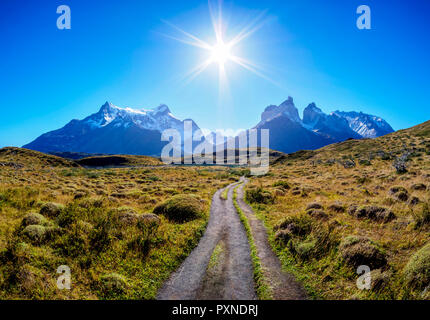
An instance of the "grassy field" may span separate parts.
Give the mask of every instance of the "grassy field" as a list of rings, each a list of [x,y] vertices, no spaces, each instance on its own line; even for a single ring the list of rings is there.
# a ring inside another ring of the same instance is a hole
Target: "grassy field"
[[[89,163],[117,165],[119,160],[125,168],[87,169],[80,165],[88,162],[76,162],[23,149],[5,148],[0,150],[0,299],[154,299],[159,288],[197,244],[207,224],[211,199],[215,191],[249,173],[246,169],[209,166],[164,166],[156,159],[145,157],[95,157]],[[350,140],[314,151],[303,151],[288,155],[281,155],[274,160],[267,175],[253,178],[246,188],[246,199],[266,225],[272,246],[286,270],[293,272],[306,288],[311,298],[320,299],[430,299],[430,121],[419,126],[375,139]],[[72,290],[58,290],[57,285],[57,268],[63,264],[71,268]],[[357,268],[363,265],[370,267],[371,282],[369,289],[359,289]]]
[[[152,167],[118,168],[96,170],[84,169],[74,162],[28,150],[12,148],[0,149],[0,299],[154,299],[158,289],[196,245],[207,224],[211,199],[216,190],[238,179],[240,172],[218,167],[155,167],[157,161],[144,158],[145,163]],[[57,290],[57,267],[67,265],[71,270],[71,290]],[[140,158],[133,157],[128,163],[143,162]]]
[[[246,198],[267,226],[272,245],[287,270],[294,272],[303,283],[313,298],[322,299],[430,299],[430,248],[429,244],[430,226],[430,121],[419,126],[372,140],[351,140],[314,151],[304,151],[281,157],[266,176],[253,178],[246,191]],[[371,268],[371,281],[370,290],[360,290],[356,283],[358,276],[356,268],[362,264]]]

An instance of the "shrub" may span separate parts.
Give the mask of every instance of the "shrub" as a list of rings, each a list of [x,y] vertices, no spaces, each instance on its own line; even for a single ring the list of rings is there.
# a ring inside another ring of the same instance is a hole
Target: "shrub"
[[[371,290],[375,292],[380,293],[385,289],[389,287],[392,279],[392,273],[389,271],[382,271],[381,269],[371,270]]]
[[[85,173],[86,176],[91,179],[95,179],[99,178],[100,175],[101,174],[95,171],[90,170],[86,170]]]
[[[376,269],[385,266],[387,262],[385,255],[376,243],[371,240],[367,238],[363,237],[347,236],[341,243],[339,249],[340,249],[340,253],[344,261],[349,265],[356,268],[361,265],[367,265],[372,269]]]
[[[170,220],[178,223],[187,222],[192,220],[197,219],[202,217],[204,212],[204,207],[200,199],[193,195],[185,194],[180,195],[176,195],[172,197],[163,203],[155,207],[153,211],[156,214],[161,214],[165,216]]]
[[[252,203],[269,204],[273,204],[274,202],[274,196],[268,191],[264,191],[262,187],[257,187],[259,188],[251,189],[247,189],[246,192],[246,200]]]
[[[419,191],[423,191],[427,189],[427,186],[426,185],[421,183],[416,183],[418,184],[413,184],[411,187],[411,189]]]
[[[88,251],[88,247],[86,239],[81,233],[79,228],[76,227],[70,232],[64,235],[58,239],[55,244],[57,250],[61,252],[64,256],[75,257],[86,255]]]
[[[53,239],[54,236],[61,232],[61,229],[57,227],[48,227],[40,225],[28,225],[23,229],[22,234],[26,236],[32,243],[36,244],[40,244],[45,241]]]
[[[31,225],[39,225],[46,226],[50,224],[50,223],[45,217],[40,214],[36,213],[28,213],[23,219],[21,225],[23,227],[25,227]]]
[[[387,223],[396,218],[395,214],[388,209],[386,208],[374,206],[363,206],[358,208],[355,206],[351,206],[349,209],[348,213],[353,216],[359,219],[366,218],[364,219],[369,219],[374,221]]]
[[[99,282],[101,293],[104,298],[110,299],[119,298],[124,295],[128,287],[127,281],[125,277],[119,274],[115,273],[110,273],[101,276]]]
[[[91,232],[89,237],[90,239],[90,244],[93,249],[99,252],[106,250],[110,245],[113,239],[112,233],[113,225],[112,221],[110,216],[103,218],[98,221],[95,227]]]
[[[360,165],[365,166],[370,166],[371,164],[371,162],[369,160],[365,159],[360,159],[359,162]]]
[[[281,244],[287,244],[288,242],[292,237],[292,232],[289,230],[278,230],[275,235],[275,241],[276,241]]]
[[[54,218],[58,216],[64,208],[64,206],[60,204],[54,203],[45,203],[41,208],[39,212],[41,214],[48,217]]]
[[[407,172],[408,171],[407,168],[406,161],[404,158],[400,157],[401,158],[396,158],[394,162],[393,161],[393,166],[398,174],[403,174]]]
[[[422,248],[412,255],[406,266],[404,270],[404,276],[406,284],[414,289],[423,290],[430,282],[430,244],[427,244]]]
[[[414,196],[412,197],[411,197],[408,203],[410,206],[414,206],[420,203],[421,201],[418,197]]]
[[[302,236],[304,236],[310,233],[312,228],[312,221],[310,217],[305,214],[300,214],[298,215],[289,216],[277,226],[275,227],[276,229],[287,230],[293,235]]]
[[[280,181],[276,181],[273,185],[273,187],[280,187],[286,190],[290,189],[291,188],[287,181],[279,180]]]
[[[329,206],[328,209],[333,212],[340,213],[345,212],[345,208],[343,204],[338,202],[336,203],[334,203]]]
[[[407,193],[408,192],[407,189],[401,186],[394,186],[389,189],[389,194],[394,195],[401,192]]]
[[[409,196],[407,192],[401,192],[395,195],[396,199],[400,201],[405,202],[409,199]]]
[[[415,228],[419,228],[426,225],[430,224],[430,207],[428,203],[424,203],[422,207],[422,211],[414,216],[415,224]]]
[[[295,245],[295,253],[303,260],[307,260],[311,258],[316,248],[316,240],[314,239],[309,239],[307,240],[299,243]]]
[[[64,210],[58,215],[57,220],[57,224],[61,227],[65,228],[71,225],[76,222],[78,221],[76,214],[71,208],[66,208],[68,209]]]
[[[310,215],[310,216],[319,220],[327,220],[329,218],[328,214],[323,211],[324,210],[316,209],[311,209],[306,212],[306,213]]]
[[[307,205],[306,210],[315,209],[323,209],[323,206],[319,203],[313,202],[315,203],[311,203]]]

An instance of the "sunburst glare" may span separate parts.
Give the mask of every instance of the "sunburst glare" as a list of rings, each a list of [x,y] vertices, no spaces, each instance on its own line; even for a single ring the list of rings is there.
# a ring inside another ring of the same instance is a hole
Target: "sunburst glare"
[[[226,66],[227,62],[232,62],[238,65],[264,79],[273,82],[270,78],[264,75],[264,71],[253,62],[241,57],[234,55],[234,48],[240,44],[244,40],[250,36],[263,26],[266,21],[264,18],[266,11],[262,12],[239,32],[228,41],[226,41],[225,36],[226,26],[223,20],[221,3],[219,0],[217,10],[214,10],[213,5],[209,0],[209,10],[216,39],[215,43],[211,44],[184,30],[164,20],[164,22],[178,31],[182,34],[183,38],[166,35],[165,36],[188,45],[191,45],[204,50],[208,51],[208,58],[186,73],[183,78],[188,82],[192,80],[208,68],[212,64],[217,64],[219,67],[219,81],[220,85],[225,86],[227,81]]]

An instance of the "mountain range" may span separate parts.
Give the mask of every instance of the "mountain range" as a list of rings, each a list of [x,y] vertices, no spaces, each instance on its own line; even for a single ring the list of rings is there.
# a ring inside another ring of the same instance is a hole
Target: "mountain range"
[[[166,105],[161,105],[153,110],[125,108],[120,108],[107,101],[97,113],[91,115],[82,120],[72,120],[62,128],[44,134],[23,147],[29,149],[50,153],[61,152],[77,152],[95,154],[126,154],[159,156],[162,149],[168,142],[160,140],[163,130],[170,129],[176,129],[184,140],[184,122],[191,122],[193,134],[199,129],[198,125],[191,119],[180,120],[175,117]],[[373,138],[387,134],[394,131],[386,121],[379,117],[358,112],[349,112],[335,111],[327,115],[313,103],[309,104],[304,110],[302,120],[291,96],[278,106],[274,105],[267,106],[261,116],[261,120],[252,130],[269,129],[270,149],[288,153],[306,149],[316,149],[329,144],[349,139]],[[203,139],[193,143],[193,147],[201,142]],[[206,137],[214,137],[213,132]],[[180,144],[183,150],[184,144]]]

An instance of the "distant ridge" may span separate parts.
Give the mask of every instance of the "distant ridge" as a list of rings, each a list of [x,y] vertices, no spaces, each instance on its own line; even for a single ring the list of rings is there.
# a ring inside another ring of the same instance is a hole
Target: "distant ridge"
[[[62,128],[44,134],[22,147],[73,159],[78,159],[93,155],[118,155],[122,154],[137,155],[160,156],[162,149],[169,142],[161,141],[162,130],[175,129],[184,137],[184,121],[191,121],[193,133],[200,129],[192,119],[181,120],[175,117],[167,106],[163,104],[153,109],[142,109],[120,108],[107,101],[98,111],[82,120],[72,120]],[[253,128],[258,130],[269,129],[270,135],[270,149],[288,153],[306,149],[314,150],[329,144],[349,139],[374,138],[390,133],[394,131],[390,125],[380,117],[357,112],[348,112],[336,111],[330,114],[326,114],[312,102],[304,110],[302,120],[291,96],[288,99],[279,105],[271,105],[265,108],[261,116],[261,121]],[[193,142],[193,148],[206,138],[216,136],[212,133],[201,139]],[[238,147],[238,137],[226,139],[234,139],[236,148]],[[181,145],[182,153],[184,145],[183,141]],[[216,141],[218,145],[224,143]]]

